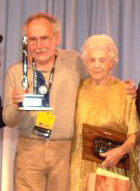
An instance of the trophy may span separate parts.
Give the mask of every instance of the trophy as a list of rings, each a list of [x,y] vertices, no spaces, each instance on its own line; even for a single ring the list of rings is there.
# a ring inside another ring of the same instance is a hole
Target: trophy
[[[49,92],[47,87],[45,84],[45,79],[41,72],[39,71],[37,71],[36,66],[34,59],[32,59],[33,78],[33,94],[25,94],[24,97],[23,102],[19,103],[19,110],[42,110],[49,111],[53,109],[50,107],[49,106]],[[23,47],[22,51],[23,61],[23,72],[22,85],[26,91],[27,88],[29,88],[28,73],[28,47],[27,38],[25,35],[23,38]]]

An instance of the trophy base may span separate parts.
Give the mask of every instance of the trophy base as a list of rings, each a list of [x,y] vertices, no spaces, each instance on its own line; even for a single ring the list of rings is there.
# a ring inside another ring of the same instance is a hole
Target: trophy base
[[[50,111],[53,109],[50,107],[43,106],[43,100],[42,102],[43,96],[44,95],[36,94],[38,95],[34,94],[25,94],[25,96],[23,100],[24,101],[20,103],[19,106],[18,110],[28,110],[32,111],[30,110],[39,111]]]
[[[50,107],[19,107],[18,110],[23,111],[51,111],[54,110]]]

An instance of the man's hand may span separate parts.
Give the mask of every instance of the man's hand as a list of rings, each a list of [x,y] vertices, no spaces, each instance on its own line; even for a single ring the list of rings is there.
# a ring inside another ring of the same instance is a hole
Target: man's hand
[[[13,103],[17,104],[23,101],[24,97],[24,93],[25,94],[29,91],[24,89],[24,88],[15,88],[12,93],[12,97]]]
[[[136,99],[136,88],[133,82],[129,80],[127,80],[125,81],[126,87],[125,89],[127,93],[128,94],[130,95],[132,99]]]

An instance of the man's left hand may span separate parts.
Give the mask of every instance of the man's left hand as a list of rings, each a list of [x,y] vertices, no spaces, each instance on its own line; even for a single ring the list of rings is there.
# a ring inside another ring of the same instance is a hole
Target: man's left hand
[[[125,82],[126,88],[125,86],[125,91],[126,91],[128,95],[130,95],[132,99],[136,99],[136,89],[135,85],[132,81],[128,80],[126,80]]]

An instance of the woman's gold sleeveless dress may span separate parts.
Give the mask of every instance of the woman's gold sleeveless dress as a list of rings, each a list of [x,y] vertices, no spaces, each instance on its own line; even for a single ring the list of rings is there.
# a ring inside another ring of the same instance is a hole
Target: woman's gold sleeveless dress
[[[86,191],[87,176],[91,172],[95,172],[97,167],[101,164],[81,159],[82,157],[82,127],[83,123],[86,123],[100,127],[108,128],[116,130],[116,131],[126,133],[126,135],[133,134],[139,130],[139,123],[135,105],[135,100],[131,100],[133,99],[127,95],[125,91],[125,87],[124,83],[119,80],[115,78],[110,79],[105,85],[93,85],[91,78],[86,78],[81,84],[79,88],[77,99],[77,108],[76,110],[74,138],[73,142],[71,164],[71,191]],[[130,172],[127,172],[127,175],[131,178],[132,186],[131,191],[140,191],[140,182],[138,172],[138,154],[136,149],[130,153],[131,162],[130,163]],[[124,170],[119,168],[115,168],[112,170],[120,174],[125,174]]]

